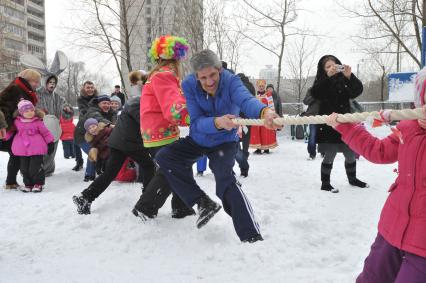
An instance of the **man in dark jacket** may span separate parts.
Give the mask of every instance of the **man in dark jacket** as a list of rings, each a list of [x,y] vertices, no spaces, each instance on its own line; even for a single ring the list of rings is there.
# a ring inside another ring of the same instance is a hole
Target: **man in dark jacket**
[[[92,99],[98,96],[98,92],[95,87],[94,83],[90,81],[85,81],[80,91],[80,95],[77,99],[77,103],[79,112],[79,121],[83,118],[89,108],[89,104]],[[83,168],[83,161],[81,149],[78,144],[74,142],[74,148],[76,159],[76,166],[71,170],[78,171]],[[94,164],[88,160],[87,167],[89,167],[89,170],[94,170]],[[88,170],[86,167],[86,171]]]
[[[84,137],[85,133],[84,124],[87,119],[92,118],[96,119],[98,122],[102,122],[106,124],[114,124],[116,117],[114,113],[110,107],[110,97],[106,95],[98,96],[90,101],[89,106],[84,116],[80,118],[75,129],[74,136],[74,141],[87,155],[90,149],[90,145],[85,141]],[[87,163],[85,176],[83,181],[87,182],[95,179],[95,167],[93,163],[88,160]]]
[[[113,93],[111,94],[111,98],[115,96],[117,96],[121,101],[121,105],[124,105],[126,101],[126,97],[125,97],[124,93],[121,92],[121,89],[119,85],[115,85],[115,89]]]
[[[249,153],[249,149],[251,130],[251,126],[243,127],[241,139],[242,148],[240,144],[238,146],[238,150],[236,156],[236,160],[238,163],[240,168],[240,172],[242,177],[248,177],[249,165],[248,161]],[[249,80],[249,78],[242,73],[239,73],[238,75],[245,86],[252,96],[255,96],[256,92],[255,88]],[[243,118],[245,118],[244,112],[239,114]]]
[[[110,154],[105,167],[105,171],[95,179],[93,183],[78,196],[73,196],[73,202],[77,205],[79,214],[90,214],[90,208],[91,204],[98,196],[104,192],[115,178],[120,170],[126,158],[130,158],[136,162],[143,170],[143,186],[146,187],[154,175],[154,164],[148,152],[144,147],[140,132],[140,98],[136,97],[129,100],[125,106],[118,119],[117,123],[108,139],[108,145],[110,149]]]

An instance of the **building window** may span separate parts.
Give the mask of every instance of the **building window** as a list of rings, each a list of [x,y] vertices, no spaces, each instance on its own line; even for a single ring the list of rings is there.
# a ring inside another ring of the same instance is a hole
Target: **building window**
[[[11,0],[11,2],[13,2],[22,6],[24,6],[24,0]]]
[[[37,54],[44,55],[44,49],[43,47],[35,46],[37,45],[28,44],[28,51],[33,54]]]
[[[29,2],[31,2],[39,6],[43,7],[43,1],[39,0],[29,0]]]
[[[30,9],[27,9],[28,14],[30,14],[36,17],[40,18],[44,18],[44,14]]]
[[[11,49],[17,51],[24,51],[24,44],[21,42],[14,40],[6,38],[5,41],[5,47],[9,49]]]
[[[28,38],[30,39],[44,43],[44,37],[40,36],[30,32],[28,32]]]
[[[11,33],[15,35],[17,35],[21,37],[24,37],[25,31],[23,28],[13,24],[9,23],[7,23],[6,26],[6,33]]]
[[[20,20],[24,20],[25,18],[25,14],[22,12],[17,10],[10,7],[4,7],[4,13],[9,16]]]
[[[44,32],[44,25],[36,23],[29,21],[28,21],[27,25],[30,27],[37,29],[38,29]]]

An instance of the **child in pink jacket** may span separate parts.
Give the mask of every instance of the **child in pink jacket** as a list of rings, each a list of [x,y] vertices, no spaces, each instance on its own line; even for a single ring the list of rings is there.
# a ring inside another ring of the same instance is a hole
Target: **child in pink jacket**
[[[54,146],[54,138],[47,128],[45,126],[42,120],[35,116],[35,109],[33,104],[27,100],[21,100],[18,104],[18,108],[19,114],[14,123],[17,132],[12,143],[12,150],[13,154],[20,157],[20,169],[23,176],[23,181],[25,186],[20,189],[25,192],[41,192],[45,181],[45,176],[43,166],[43,155],[53,152]]]
[[[426,282],[426,108],[425,104],[426,74],[426,67],[417,74],[416,81],[416,95],[417,107],[423,106],[424,119],[401,121],[389,136],[382,140],[374,137],[360,124],[339,124],[336,120],[337,114],[333,113],[328,119],[328,124],[342,134],[342,140],[354,150],[372,162],[382,164],[398,162],[398,176],[389,189],[389,195],[381,213],[378,228],[378,234],[365,261],[363,270],[356,280],[357,283],[417,283]]]

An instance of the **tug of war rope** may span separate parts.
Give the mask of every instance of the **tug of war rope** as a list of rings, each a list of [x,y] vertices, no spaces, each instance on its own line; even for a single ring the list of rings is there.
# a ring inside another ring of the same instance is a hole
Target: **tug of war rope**
[[[342,123],[351,123],[362,122],[371,119],[384,122],[408,120],[426,119],[422,111],[422,108],[414,108],[416,109],[388,110],[368,112],[354,113],[338,114],[337,122]],[[277,125],[292,125],[315,124],[326,124],[328,115],[302,116],[294,116],[284,115],[284,117],[274,119],[274,123]],[[232,120],[236,124],[244,126],[255,125],[260,126],[264,125],[263,119],[247,119],[237,118]]]

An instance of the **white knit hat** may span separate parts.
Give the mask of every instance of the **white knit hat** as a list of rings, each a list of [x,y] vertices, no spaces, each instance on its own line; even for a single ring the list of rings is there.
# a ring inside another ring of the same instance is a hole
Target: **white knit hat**
[[[415,78],[415,103],[416,107],[420,107],[425,104],[425,100],[426,82],[426,67],[422,68],[417,74]]]

